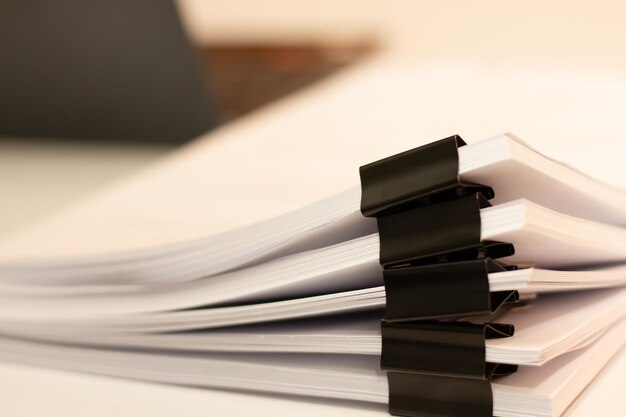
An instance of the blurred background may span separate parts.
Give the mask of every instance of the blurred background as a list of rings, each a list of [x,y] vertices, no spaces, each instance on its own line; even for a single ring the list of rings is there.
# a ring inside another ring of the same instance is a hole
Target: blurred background
[[[626,6],[621,2],[570,1],[566,2],[476,0],[471,2],[451,0],[438,1],[220,0],[32,0],[0,0],[0,206],[0,236],[58,211],[180,147],[194,138],[235,123],[287,97],[313,93],[320,84],[372,62],[392,62],[399,68],[438,63],[479,65],[474,70],[486,77],[510,77],[513,71],[547,75],[531,86],[515,85],[522,98],[524,88],[551,91],[550,81],[582,72],[608,84],[607,89],[588,92],[598,103],[596,110],[618,122],[623,108],[619,94],[603,97],[613,79],[621,79],[626,70],[625,27]],[[566,124],[560,106],[567,103],[568,92],[552,105],[555,113],[523,118],[540,126],[553,116]],[[450,87],[461,100],[471,94],[469,107],[481,101],[473,86],[459,82]],[[370,96],[371,106],[376,107],[382,97]],[[515,92],[507,91],[507,102],[515,101]],[[578,90],[576,79],[566,85]],[[385,94],[383,100],[394,100],[393,94]],[[453,125],[449,134],[458,132]]]
[[[56,211],[196,137],[218,126],[318,80],[358,59],[371,48],[364,39],[355,38],[353,42],[319,42],[325,35],[322,26],[303,37],[297,23],[292,31],[284,25],[284,15],[268,16],[268,28],[256,27],[241,20],[269,12],[264,5],[254,2],[175,2],[171,0],[84,0],[21,1],[1,0],[0,5],[0,183],[3,214],[0,218],[0,234],[18,229],[21,225]],[[298,12],[304,26],[309,18]],[[280,8],[289,2],[270,5]]]

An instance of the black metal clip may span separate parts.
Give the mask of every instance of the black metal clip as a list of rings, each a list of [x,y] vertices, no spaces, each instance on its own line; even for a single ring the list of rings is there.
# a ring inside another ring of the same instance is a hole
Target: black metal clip
[[[478,192],[490,199],[494,197],[493,188],[484,185],[461,182],[459,178],[459,165],[458,148],[466,144],[458,135],[449,137],[366,165],[360,167],[361,188],[362,186],[361,211],[364,216],[373,217],[389,212],[403,210],[405,206],[409,205],[413,207],[427,205],[437,202]]]
[[[490,379],[494,376],[511,373],[516,370],[516,365],[494,364],[486,362],[486,339],[511,337],[515,331],[512,325],[496,323],[478,324],[454,321],[450,322],[424,321],[395,323],[383,321],[381,325],[382,339],[381,368],[385,370],[478,379]]]
[[[380,264],[386,267],[401,265],[438,263],[466,259],[475,259],[480,256],[495,258],[513,255],[514,251],[513,245],[509,243],[486,241],[481,241],[481,217],[480,210],[491,205],[481,193],[475,193],[464,197],[439,203],[434,205],[416,208],[377,217],[380,240]]]
[[[385,320],[390,321],[400,321],[460,317],[481,314],[493,314],[505,304],[519,302],[519,295],[517,291],[508,291],[490,292],[489,281],[489,273],[503,272],[511,268],[505,267],[490,258],[476,260],[385,269],[383,273],[386,292],[386,306]]]

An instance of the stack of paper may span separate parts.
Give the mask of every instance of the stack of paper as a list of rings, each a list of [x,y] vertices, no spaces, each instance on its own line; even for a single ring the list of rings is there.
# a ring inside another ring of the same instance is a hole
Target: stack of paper
[[[201,239],[108,254],[46,259],[4,259],[0,264],[0,359],[80,371],[167,383],[325,397],[385,403],[391,399],[386,374],[380,366],[384,334],[380,329],[389,297],[380,255],[383,242],[376,219],[361,216],[361,185],[349,190],[289,213],[258,223]],[[568,167],[544,157],[508,134],[458,148],[458,174],[460,181],[491,186],[495,192],[493,205],[479,209],[480,242],[509,242],[516,250],[497,260],[508,267],[487,273],[487,294],[518,291],[523,302],[505,306],[487,316],[454,317],[460,324],[505,323],[515,327],[514,336],[484,339],[484,363],[519,365],[518,372],[488,381],[492,389],[491,404],[494,416],[559,416],[626,341],[626,194],[596,181]],[[442,362],[456,362],[458,358],[441,357]],[[461,292],[454,297],[475,297]]]

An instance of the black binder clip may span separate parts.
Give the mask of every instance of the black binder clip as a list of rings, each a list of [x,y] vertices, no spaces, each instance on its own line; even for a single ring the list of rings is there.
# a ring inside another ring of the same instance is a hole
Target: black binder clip
[[[386,306],[385,319],[390,322],[411,320],[459,317],[482,314],[493,314],[506,304],[519,302],[519,295],[517,291],[506,291],[490,292],[488,274],[505,271],[512,268],[504,266],[489,258],[475,260],[384,269],[383,273],[386,293]]]
[[[381,326],[382,343],[381,366],[383,370],[476,379],[489,379],[496,375],[505,375],[515,371],[516,366],[486,362],[486,339],[507,338],[515,334],[513,325],[496,323],[476,324],[468,322],[457,322],[421,321],[394,323],[383,320]]]
[[[448,323],[434,322],[396,323],[382,322],[383,342],[381,368],[387,371],[389,390],[389,410],[391,414],[414,417],[448,417],[452,416],[491,417],[493,412],[493,399],[491,387],[491,379],[496,376],[508,375],[516,370],[516,365],[496,364],[485,362],[485,339],[512,336],[513,326],[497,324],[478,325],[469,323],[452,322]]]
[[[388,409],[390,414],[408,417],[493,417],[493,394],[490,380],[473,379],[400,372],[387,372],[389,391]]]
[[[360,167],[360,174],[362,190],[361,211],[366,217],[374,217],[386,212],[393,211],[406,205],[413,207],[432,204],[438,201],[446,200],[478,192],[482,193],[488,200],[494,197],[493,188],[484,185],[464,183],[459,180],[459,165],[458,148],[466,144],[458,135],[449,137]]]
[[[401,265],[446,262],[465,259],[475,259],[482,256],[490,257],[494,259],[514,255],[514,246],[509,243],[489,241],[481,241],[481,209],[489,207],[491,203],[480,193],[475,193],[463,197],[428,206],[413,208],[377,217],[380,240],[380,264],[386,267]]]

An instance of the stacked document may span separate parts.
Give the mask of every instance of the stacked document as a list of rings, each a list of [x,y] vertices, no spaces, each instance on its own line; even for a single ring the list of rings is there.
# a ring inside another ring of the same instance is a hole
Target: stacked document
[[[387,404],[391,414],[409,416],[560,416],[626,342],[626,193],[598,182],[580,172],[539,154],[512,135],[502,134],[467,146],[457,135],[360,167],[361,184],[295,211],[248,226],[199,239],[103,255],[32,259],[3,257],[0,266],[0,359],[56,368],[164,383]]]

